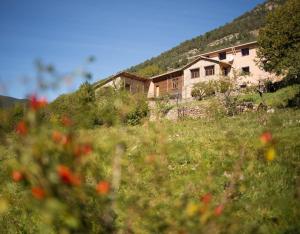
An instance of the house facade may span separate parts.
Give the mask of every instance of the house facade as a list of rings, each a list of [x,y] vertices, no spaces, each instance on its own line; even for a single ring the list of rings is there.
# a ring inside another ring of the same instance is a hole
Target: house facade
[[[150,79],[139,76],[126,72],[121,72],[117,74],[108,78],[108,79],[99,82],[94,85],[95,90],[109,88],[107,87],[111,87],[115,89],[120,89],[122,88],[133,94],[140,93],[145,93],[147,96],[150,89],[150,85],[151,81]]]
[[[119,73],[104,81],[95,84],[95,88],[104,88],[110,86],[117,88],[121,88],[122,87],[132,93],[145,93],[148,98],[157,98],[166,95],[174,95],[183,99],[190,99],[192,98],[191,94],[193,86],[197,83],[202,82],[207,82],[213,80],[225,79],[227,77],[234,78],[238,85],[245,87],[251,85],[258,85],[260,81],[263,81],[268,79],[273,81],[279,78],[260,69],[256,62],[257,44],[256,42],[251,42],[231,47],[225,48],[220,50],[209,52],[193,57],[191,62],[181,68],[152,77],[146,78],[138,76],[125,72]]]

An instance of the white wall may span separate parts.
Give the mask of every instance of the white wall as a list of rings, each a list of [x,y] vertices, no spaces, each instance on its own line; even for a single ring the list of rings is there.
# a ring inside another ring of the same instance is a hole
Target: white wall
[[[184,70],[184,74],[183,89],[182,97],[185,99],[191,98],[191,92],[194,85],[195,84],[201,82],[220,79],[219,78],[221,74],[221,70],[220,67],[218,63],[205,60],[201,60]],[[207,66],[211,66],[214,65],[215,74],[211,76],[206,76],[205,73],[205,67]],[[191,78],[191,69],[195,69],[197,68],[201,69],[200,70],[200,77],[198,78]]]
[[[234,72],[237,76],[237,81],[240,85],[241,84],[245,83],[250,85],[253,84],[258,84],[259,80],[271,79],[275,79],[275,75],[271,74],[260,69],[257,63],[256,64],[257,56],[257,52],[256,54],[257,49],[255,43],[254,45],[250,45],[241,47],[236,47],[235,52],[236,52],[234,55],[231,49],[230,49],[226,51],[227,57],[227,59],[222,61],[228,62],[229,57],[233,57],[232,67],[230,71],[229,76],[233,78],[234,76]],[[242,67],[248,67],[249,65],[250,71],[250,75],[245,75],[241,76]],[[243,48],[249,48],[249,55],[245,56],[242,56],[241,49]],[[214,59],[219,60],[218,53],[215,53],[210,56],[210,58]]]

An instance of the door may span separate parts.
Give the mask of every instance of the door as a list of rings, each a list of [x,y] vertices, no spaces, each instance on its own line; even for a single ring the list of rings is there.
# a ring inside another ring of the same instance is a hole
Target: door
[[[157,85],[156,88],[156,97],[159,97],[159,93],[160,89],[159,91],[159,85]]]

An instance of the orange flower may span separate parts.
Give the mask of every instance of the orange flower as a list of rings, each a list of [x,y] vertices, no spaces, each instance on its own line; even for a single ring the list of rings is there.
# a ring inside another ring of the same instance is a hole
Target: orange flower
[[[37,98],[37,96],[33,95],[32,96],[31,95],[29,99],[30,103],[30,108],[36,111],[37,110],[46,106],[47,105],[47,101],[44,97],[40,98]]]
[[[53,131],[52,135],[52,139],[55,143],[59,143],[60,144],[65,145],[69,144],[71,140],[71,136],[67,136],[63,134],[58,131]]]
[[[72,125],[73,124],[72,120],[68,117],[67,116],[63,116],[61,120],[62,124],[67,127]]]
[[[62,145],[66,145],[70,143],[71,141],[71,135],[62,135],[61,145],[62,143]]]
[[[74,152],[75,156],[87,155],[91,153],[93,149],[91,145],[89,144],[80,144],[82,145],[78,145],[75,149]]]
[[[270,132],[266,131],[262,133],[260,137],[260,141],[264,144],[266,144],[272,141],[272,134]]]
[[[14,182],[19,182],[24,179],[24,176],[22,172],[18,171],[13,171],[12,174],[12,178]]]
[[[211,193],[208,193],[206,194],[201,197],[201,201],[206,204],[209,204],[212,199],[212,197]]]
[[[19,135],[23,135],[23,136],[27,134],[28,133],[28,129],[26,124],[25,121],[21,120],[20,123],[19,121],[16,127],[16,131]]]
[[[57,143],[60,143],[62,141],[63,135],[64,134],[59,133],[61,132],[55,131],[52,133],[52,140]]]
[[[58,173],[61,180],[63,182],[66,184],[78,186],[81,182],[79,177],[72,172],[68,167],[63,165],[59,165],[58,168]]]
[[[220,216],[222,214],[224,207],[221,203],[221,205],[218,205],[214,210],[215,217],[216,216]]]
[[[99,194],[106,195],[110,190],[110,184],[106,181],[100,181],[96,186],[96,190]]]
[[[36,199],[40,200],[44,198],[46,194],[43,188],[39,187],[33,187],[31,190],[32,194]]]

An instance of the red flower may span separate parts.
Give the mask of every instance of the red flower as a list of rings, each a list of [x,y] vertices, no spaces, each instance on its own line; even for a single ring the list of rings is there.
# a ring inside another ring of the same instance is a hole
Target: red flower
[[[18,122],[17,126],[16,127],[16,132],[21,135],[26,135],[28,133],[28,129],[26,124],[25,121],[21,120],[23,121]]]
[[[100,181],[96,186],[96,190],[99,194],[106,195],[110,190],[110,184],[106,181]]]
[[[31,95],[29,99],[30,103],[30,108],[36,111],[37,110],[46,106],[47,105],[47,101],[44,97],[40,98],[37,98],[37,96],[33,95],[32,96]]]
[[[33,187],[31,190],[32,194],[35,198],[40,200],[44,198],[46,194],[43,188],[39,187]]]
[[[206,204],[209,204],[212,199],[212,197],[211,193],[208,193],[206,194],[201,197],[201,201]]]
[[[89,144],[81,144],[83,145],[79,145],[76,147],[74,152],[75,156],[87,155],[91,153],[93,149],[91,145]]]
[[[24,176],[22,172],[18,171],[13,171],[12,174],[12,178],[14,182],[19,182],[24,179]]]
[[[69,144],[71,140],[71,136],[68,136],[63,134],[58,131],[53,131],[52,135],[52,139],[55,143],[59,143],[60,144],[65,145]]]
[[[260,141],[264,144],[266,144],[272,141],[272,134],[270,132],[266,131],[267,132],[262,133],[260,137]]]
[[[215,217],[216,216],[220,216],[222,214],[224,207],[223,205],[218,205],[214,210]]]
[[[52,140],[56,143],[60,143],[62,141],[63,135],[62,133],[61,135],[61,133],[57,131],[53,131],[52,136]]]
[[[58,173],[61,180],[63,182],[66,184],[72,185],[76,185],[76,186],[80,185],[81,182],[79,177],[72,172],[68,167],[63,165],[59,165],[58,168]]]
[[[70,143],[71,141],[71,135],[62,135],[62,139],[60,143],[63,145],[66,145]]]
[[[68,117],[67,116],[63,116],[61,120],[62,124],[67,127],[72,125],[73,124],[72,120]]]

